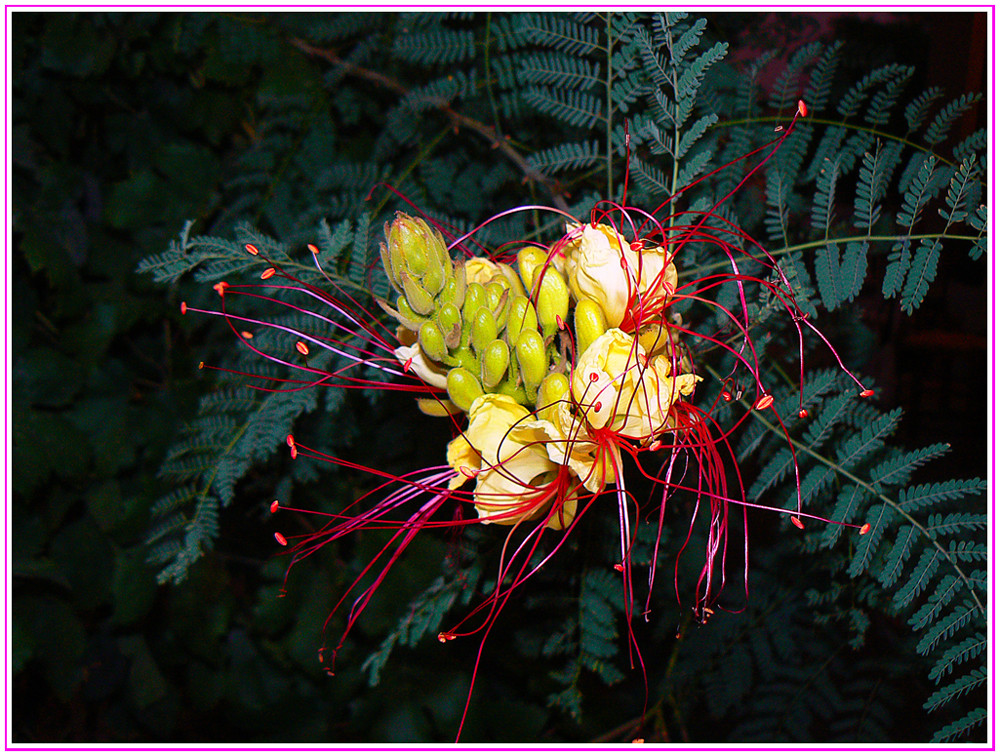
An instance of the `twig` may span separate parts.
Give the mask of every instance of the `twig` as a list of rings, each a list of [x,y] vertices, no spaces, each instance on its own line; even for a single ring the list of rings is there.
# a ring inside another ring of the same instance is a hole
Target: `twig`
[[[568,212],[569,207],[565,200],[561,186],[558,182],[546,176],[530,165],[525,157],[513,147],[507,138],[499,134],[495,128],[456,111],[445,100],[427,97],[425,101],[431,103],[448,118],[456,132],[461,128],[475,132],[489,142],[492,148],[498,149],[523,175],[526,180],[536,182],[544,186],[552,196],[554,205],[561,210]],[[409,94],[410,90],[401,82],[390,76],[357,65],[341,58],[332,50],[316,47],[298,38],[292,38],[290,43],[308,55],[318,57],[341,69],[345,74],[365,80],[402,96]]]

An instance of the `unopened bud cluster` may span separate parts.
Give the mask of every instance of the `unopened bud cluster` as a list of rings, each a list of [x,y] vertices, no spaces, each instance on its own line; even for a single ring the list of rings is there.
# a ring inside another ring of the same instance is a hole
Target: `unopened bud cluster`
[[[431,386],[447,391],[447,400],[421,400],[421,408],[430,414],[468,414],[468,428],[448,446],[448,461],[456,472],[453,488],[475,479],[475,505],[483,521],[511,524],[549,514],[548,526],[559,529],[569,524],[575,511],[575,497],[558,497],[555,491],[599,491],[617,479],[621,459],[617,446],[596,440],[613,433],[647,447],[671,426],[671,407],[683,395],[692,394],[697,378],[665,315],[677,284],[677,271],[662,247],[629,241],[605,224],[568,225],[565,236],[547,248],[524,246],[510,265],[479,257],[453,261],[442,236],[423,220],[400,213],[386,227],[381,260],[397,297],[381,306],[399,322],[396,356],[404,367]]]

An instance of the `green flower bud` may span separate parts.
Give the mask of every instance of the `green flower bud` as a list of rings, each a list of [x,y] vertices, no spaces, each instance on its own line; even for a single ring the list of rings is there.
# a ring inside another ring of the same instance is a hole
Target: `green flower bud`
[[[407,271],[403,271],[400,277],[404,295],[411,308],[417,313],[423,315],[427,315],[433,312],[435,307],[434,300],[430,293],[419,284]]]
[[[592,300],[585,298],[577,302],[574,312],[574,323],[576,335],[576,352],[579,357],[597,338],[607,331],[607,324],[602,307]]]
[[[418,330],[420,326],[426,319],[426,318],[415,312],[409,304],[404,294],[397,297],[395,316],[400,323],[407,328],[414,331]]]
[[[443,335],[448,349],[454,349],[459,346],[462,326],[462,318],[458,307],[451,303],[447,303],[440,306],[438,310],[436,319]]]
[[[552,372],[545,377],[539,386],[536,403],[538,417],[542,419],[550,419],[556,411],[556,403],[569,393],[570,383],[568,378],[564,373]]]
[[[430,260],[429,252],[436,257],[436,252],[429,249],[430,229],[422,219],[417,219],[397,211],[395,219],[385,230],[394,268],[401,272],[405,270],[418,277],[422,277],[427,270]],[[397,260],[401,260],[401,264],[397,266]]]
[[[492,311],[496,318],[498,323],[505,324],[509,313],[509,305],[511,297],[510,288],[499,282],[492,282],[486,286],[487,301],[487,305]]]
[[[547,258],[547,252],[543,249],[528,246],[521,249],[517,255],[518,269],[522,280],[528,291],[531,291],[534,285],[534,278],[536,270],[540,265],[544,264]]]
[[[506,342],[496,338],[483,349],[480,358],[482,383],[487,389],[491,389],[501,382],[505,376],[510,362],[510,351]]]
[[[459,367],[449,370],[447,377],[447,391],[452,402],[464,411],[468,411],[473,401],[484,393],[478,379],[467,369]]]
[[[543,339],[537,330],[524,330],[519,336],[516,343],[516,352],[523,381],[529,396],[532,396],[548,371],[548,359]]]
[[[522,331],[537,331],[538,323],[537,317],[533,304],[524,296],[515,296],[512,300],[507,322],[508,341],[514,344]]]
[[[433,321],[426,321],[420,327],[418,334],[418,339],[422,352],[431,360],[437,362],[442,362],[446,360],[448,356],[448,351],[445,340],[440,328]]]
[[[474,282],[467,284],[466,290],[465,299],[462,309],[463,319],[470,324],[479,308],[485,306],[487,302],[485,290],[482,284]]]
[[[470,328],[470,340],[473,347],[477,353],[481,352],[485,347],[497,337],[498,332],[498,328],[496,320],[491,310],[487,306],[482,306],[476,312],[473,318]]]
[[[440,266],[431,266],[424,276],[422,282],[425,289],[433,296],[437,295],[443,288],[446,282],[446,270]]]
[[[544,272],[538,289],[537,310],[538,317],[544,336],[552,336],[559,328],[559,323],[564,322],[568,314],[569,302],[569,289],[561,274],[555,268],[549,267]]]

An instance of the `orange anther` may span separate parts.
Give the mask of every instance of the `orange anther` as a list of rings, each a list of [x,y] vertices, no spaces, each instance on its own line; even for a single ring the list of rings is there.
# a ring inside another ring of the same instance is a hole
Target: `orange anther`
[[[808,416],[808,412],[809,411],[804,408],[803,408],[799,410],[798,416],[801,418],[805,418]]]
[[[860,392],[860,396],[864,398],[867,398],[872,396],[874,392],[872,389],[864,389],[864,390]]]
[[[292,434],[288,434],[286,437],[286,443],[289,447],[293,447],[295,446],[295,442],[294,438]]]
[[[638,252],[642,250],[643,244],[641,241],[637,240],[630,243],[630,247],[631,251]]]
[[[290,450],[290,457],[293,459],[297,458],[298,452],[297,453],[297,448],[296,446],[292,446]]]
[[[228,283],[224,281],[220,281],[211,287],[221,296],[224,296],[225,289],[229,287]]]
[[[277,542],[282,546],[287,546],[287,539],[279,532],[274,532],[274,536]]]
[[[801,98],[798,102],[798,112],[801,117],[806,117],[808,113],[808,109],[806,104]]]
[[[784,125],[778,125],[774,127],[774,132],[782,132],[784,127],[782,126]]]
[[[722,398],[727,402],[731,401],[732,400],[732,396],[730,392],[725,390],[722,393]]]
[[[308,345],[302,341],[298,341],[295,346],[297,350],[303,355],[309,355],[309,350]]]
[[[793,515],[790,518],[793,525],[800,529],[804,529],[804,526],[801,520],[797,517]]]
[[[276,272],[275,268],[269,267],[262,272],[260,276],[261,280],[266,280],[274,276]]]
[[[180,308],[181,314],[186,314],[187,310],[187,306],[186,302],[181,301]]]
[[[870,523],[865,523],[860,529],[859,531],[861,535],[863,535],[867,534],[870,530]]]
[[[614,564],[614,569],[619,572],[620,572],[624,573],[625,569],[623,565],[619,563]]]
[[[276,500],[271,503],[270,508],[271,513],[275,513],[279,510],[280,506],[278,501]]]
[[[320,252],[319,248],[315,244],[309,243],[311,244],[307,244],[307,248],[313,256],[318,256]]]
[[[769,394],[765,394],[755,403],[755,409],[760,410],[766,409],[772,405],[773,401],[773,396]]]
[[[253,338],[253,334],[250,332],[245,330],[241,332],[241,336],[245,339],[249,339],[248,340]]]
[[[456,639],[456,635],[452,633],[441,632],[437,635],[439,642],[444,643],[448,641]]]
[[[198,367],[199,370],[204,369],[205,365],[204,361],[200,361]]]
[[[255,245],[247,243],[245,246],[245,250],[251,255],[255,256],[259,255],[259,250]]]

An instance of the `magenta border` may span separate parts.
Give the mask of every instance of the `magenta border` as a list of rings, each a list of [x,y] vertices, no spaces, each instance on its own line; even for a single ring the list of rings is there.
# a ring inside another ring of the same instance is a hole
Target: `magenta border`
[[[87,745],[61,744],[13,745],[9,738],[8,720],[12,705],[9,674],[10,622],[10,511],[4,507],[4,751],[15,753],[38,752],[94,753],[405,753],[565,753],[635,751],[681,751],[695,753],[840,753],[851,752],[878,753],[975,752],[996,752],[996,581],[991,582],[988,622],[990,680],[987,685],[987,705],[994,707],[986,744],[965,745],[895,744],[891,746],[723,746],[674,744],[554,745],[409,745],[339,744],[335,746],[273,744],[174,745],[166,744],[137,746],[125,744]],[[516,3],[476,4],[433,3],[417,4],[294,3],[286,6],[260,3],[180,4],[148,5],[125,3],[97,4],[5,3],[4,59],[5,87],[9,85],[9,43],[13,10],[101,10],[105,9],[214,11],[220,9],[267,9],[279,12],[311,9],[392,12],[407,10],[539,10],[580,10],[581,4]],[[797,4],[770,6],[734,3],[695,3],[689,10],[772,10],[792,12],[803,10],[859,10],[872,11],[902,9],[918,12],[986,11],[989,22],[988,88],[990,97],[987,113],[991,168],[996,168],[996,4],[929,5],[895,4]],[[996,555],[997,497],[997,375],[997,254],[993,253],[990,268],[990,311],[991,361],[987,368],[991,414],[988,436],[988,497],[993,504],[988,543],[989,567]],[[4,496],[9,501],[11,486],[11,452],[10,395],[11,363],[9,329],[11,317],[10,281],[5,281],[3,305],[4,341],[3,369],[5,390],[4,419]],[[4,112],[5,203],[4,210],[6,248],[10,249],[11,194],[9,180],[10,105],[5,95]],[[988,189],[991,212],[989,238],[995,238],[997,220],[995,173]],[[664,4],[634,3],[609,8],[662,10]]]

